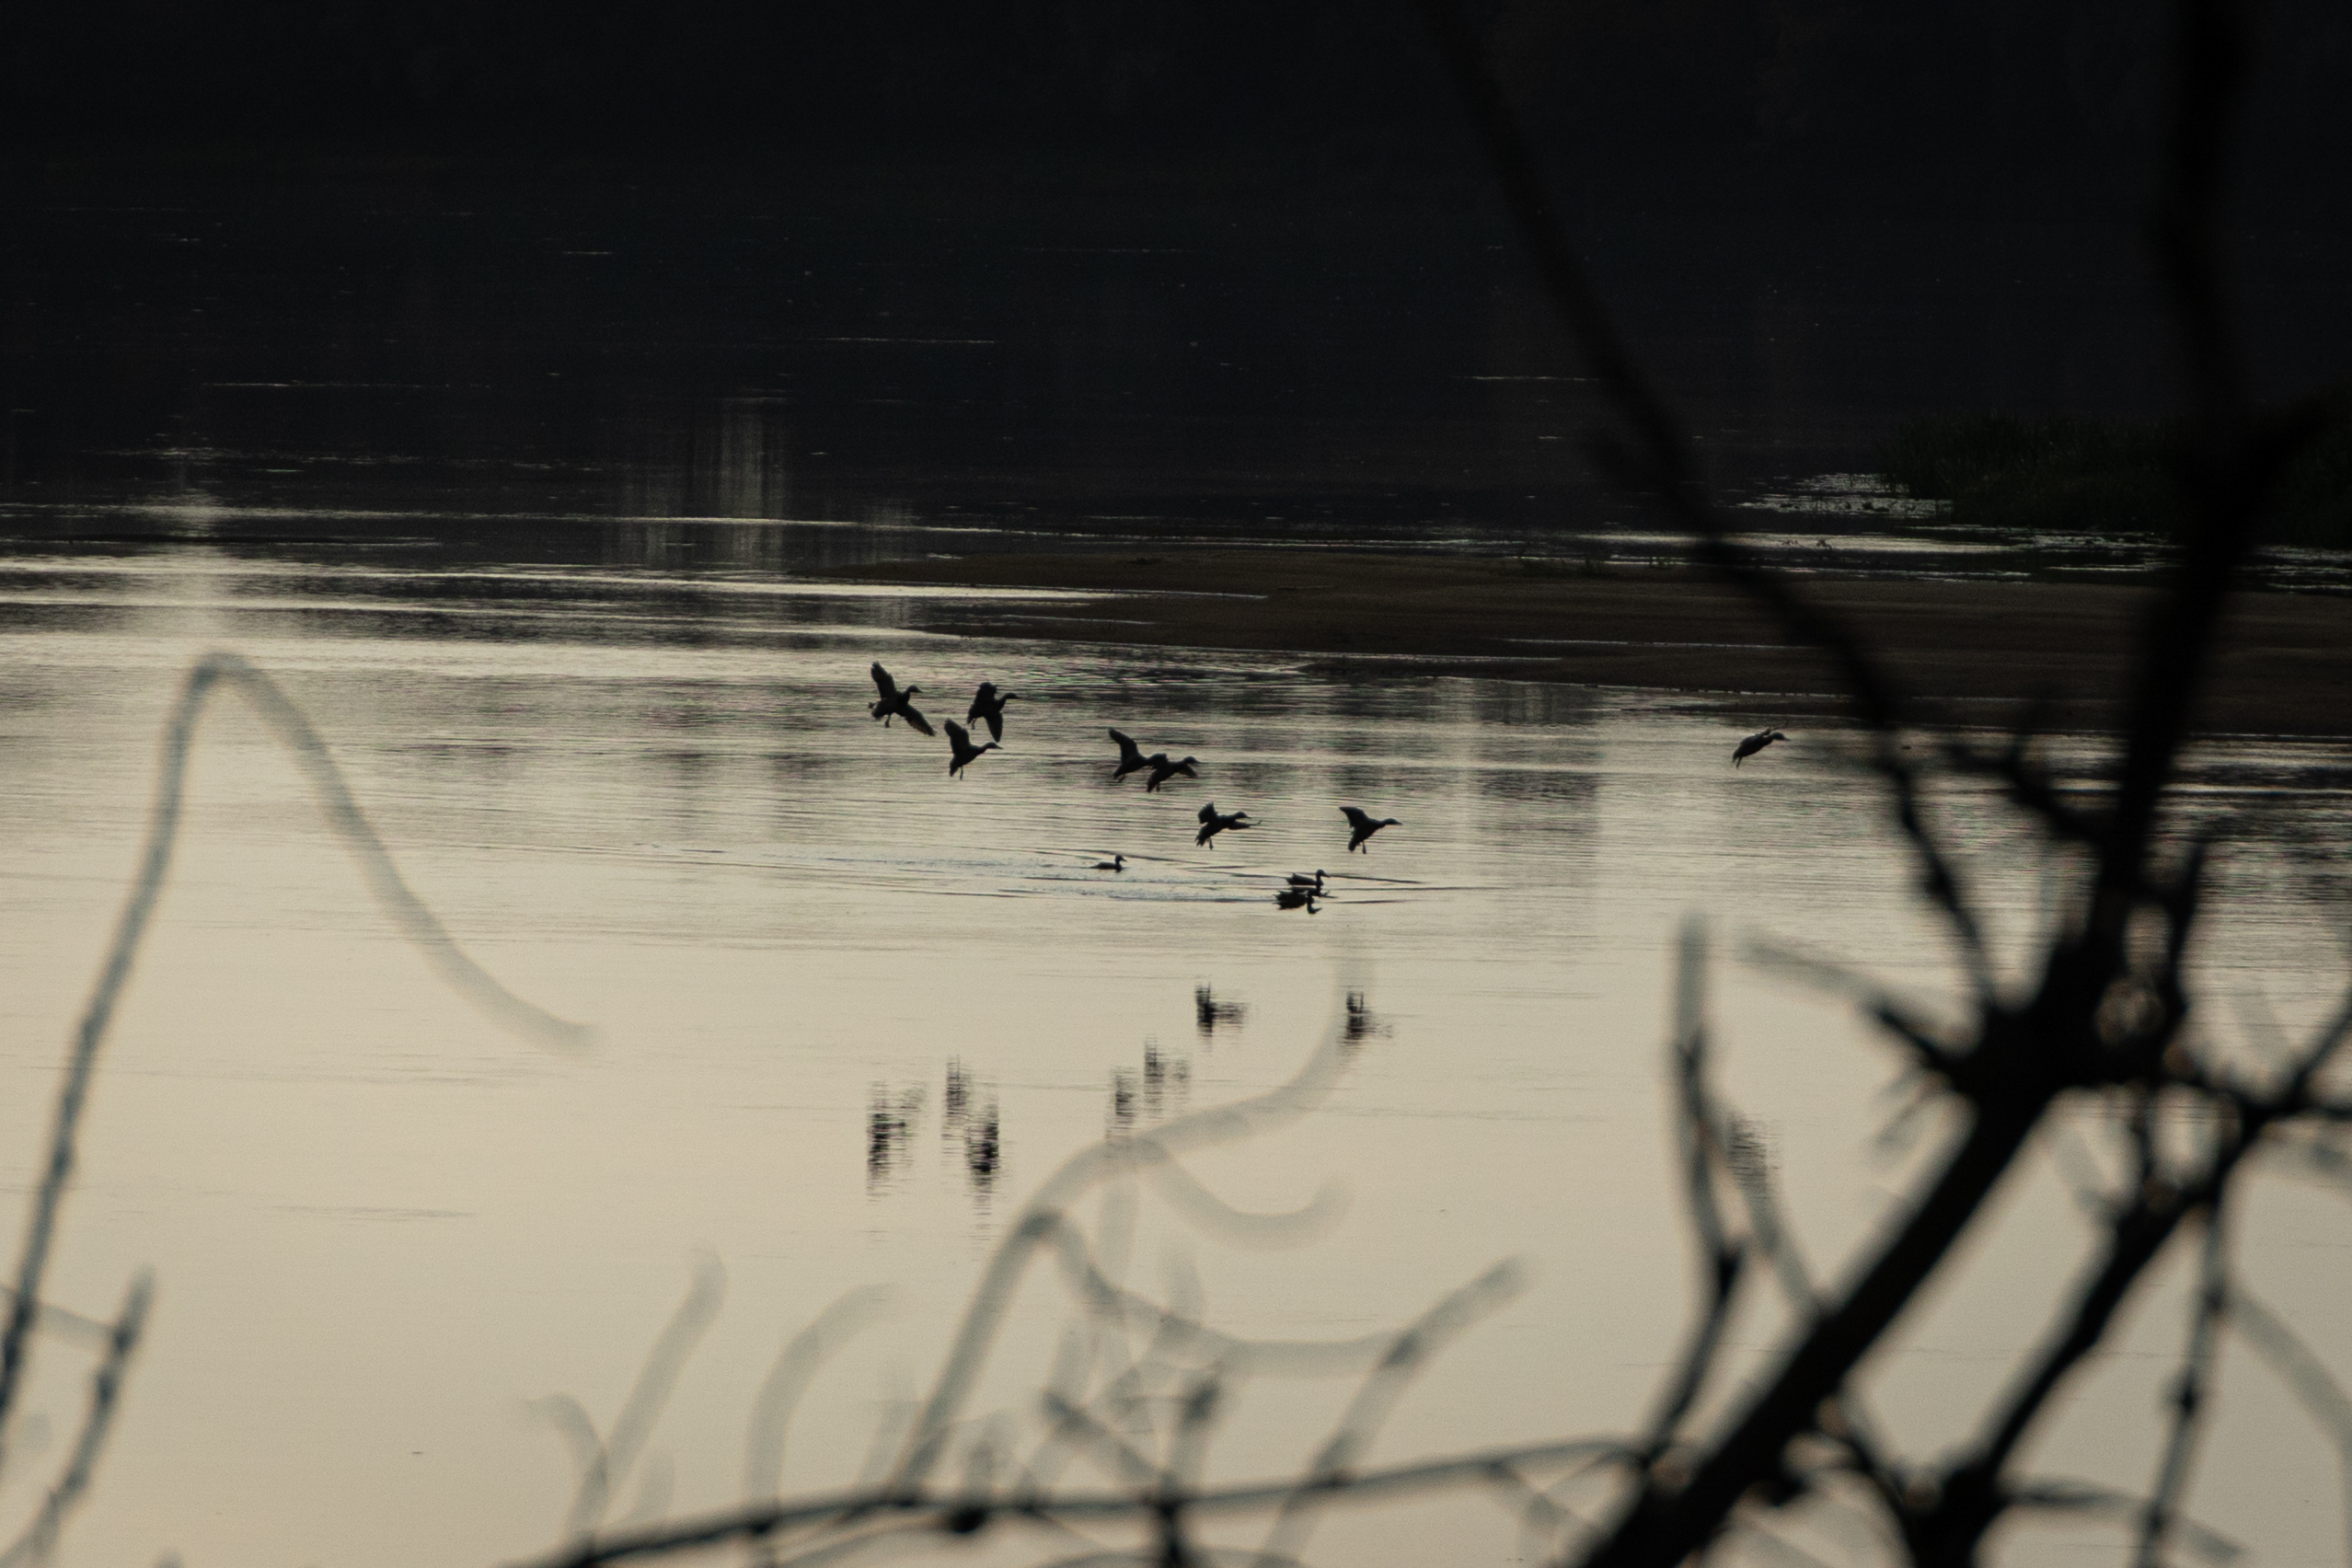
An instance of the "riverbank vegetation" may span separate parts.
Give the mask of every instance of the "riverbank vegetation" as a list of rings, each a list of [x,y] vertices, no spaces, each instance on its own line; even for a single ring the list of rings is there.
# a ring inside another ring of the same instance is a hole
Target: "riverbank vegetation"
[[[1879,451],[1881,475],[1913,496],[1945,502],[1953,523],[2034,533],[2177,535],[2184,516],[2178,478],[2185,432],[2175,422],[2077,418],[2028,419],[1993,412],[1916,418],[1898,428]],[[2324,433],[2285,467],[2270,495],[2266,532],[2274,542],[2327,548],[2352,548],[2352,402],[2338,401]]]

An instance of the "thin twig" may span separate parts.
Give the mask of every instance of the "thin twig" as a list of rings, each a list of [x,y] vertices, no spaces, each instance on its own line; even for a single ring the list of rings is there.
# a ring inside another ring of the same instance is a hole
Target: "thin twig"
[[[1251,1100],[1195,1112],[1165,1124],[1149,1135],[1107,1142],[1074,1156],[1043,1185],[993,1255],[971,1299],[950,1351],[896,1469],[894,1484],[910,1492],[920,1490],[940,1452],[947,1430],[973,1389],[1018,1282],[1041,1247],[1066,1239],[1066,1208],[1088,1190],[1140,1164],[1251,1136],[1302,1114],[1320,1099],[1342,1066],[1342,1024],[1336,1024],[1289,1082]],[[1101,1287],[1121,1297],[1126,1294],[1102,1279]]]
[[[1263,1550],[1279,1556],[1294,1556],[1303,1548],[1313,1505],[1322,1497],[1319,1487],[1347,1475],[1378,1433],[1407,1387],[1447,1347],[1480,1318],[1500,1308],[1523,1289],[1522,1273],[1515,1262],[1505,1262],[1447,1296],[1398,1333],[1378,1366],[1367,1375],[1270,1528]]]
[[[582,1475],[567,1524],[569,1533],[583,1534],[595,1528],[603,1518],[612,1494],[628,1478],[694,1348],[718,1314],[724,1289],[724,1274],[714,1257],[701,1259],[686,1293],[651,1350],[608,1435],[601,1438]]]
[[[580,1568],[737,1540],[759,1540],[783,1529],[818,1521],[895,1515],[945,1528],[950,1522],[996,1511],[1017,1516],[1102,1521],[1147,1519],[1159,1504],[1131,1493],[1067,1494],[1045,1498],[967,1495],[885,1485],[782,1503],[741,1506],[637,1530],[614,1531],[545,1556],[521,1561],[514,1568]],[[1498,1465],[1525,1466],[1592,1459],[1631,1461],[1634,1450],[1623,1438],[1591,1438],[1491,1449],[1330,1477],[1315,1484],[1318,1493],[1362,1498],[1404,1496],[1449,1488],[1488,1474]],[[1193,1514],[1249,1515],[1280,1507],[1299,1490],[1296,1478],[1185,1492],[1174,1499]]]
[[[20,1564],[44,1562],[54,1546],[67,1516],[86,1493],[106,1443],[131,1358],[136,1351],[153,1297],[153,1276],[143,1271],[133,1281],[111,1330],[106,1353],[93,1375],[89,1401],[80,1432],[61,1477],[51,1489],[35,1518],[0,1558],[0,1568],[19,1568]]]
[[[2200,1260],[2199,1286],[2173,1399],[2173,1417],[2155,1485],[2143,1514],[2137,1555],[2138,1568],[2159,1568],[2165,1541],[2174,1523],[2187,1482],[2213,1371],[2219,1329],[2230,1299],[2225,1218],[2226,1186],[2218,1192],[2206,1217],[2205,1242]]]
[[[516,997],[460,949],[428,906],[409,888],[314,728],[268,675],[238,655],[216,651],[190,667],[164,729],[156,787],[137,871],[78,1024],[52,1118],[48,1149],[22,1247],[5,1326],[0,1326],[0,1435],[5,1435],[25,1362],[25,1340],[39,1311],[40,1294],[59,1214],[75,1169],[78,1129],[102,1048],[167,881],[179,834],[188,766],[199,720],[215,686],[235,686],[259,714],[306,776],[329,824],[357,862],[375,898],[408,941],[421,951],[439,976],[498,1025],[545,1045],[577,1049],[593,1041],[594,1030],[553,1016]]]
[[[1705,1000],[1706,934],[1703,923],[1694,918],[1685,921],[1678,941],[1675,986],[1675,1035],[1669,1050],[1676,1089],[1675,1128],[1682,1156],[1683,1185],[1704,1279],[1702,1306],[1685,1349],[1676,1361],[1677,1375],[1661,1392],[1654,1412],[1645,1424],[1644,1451],[1653,1462],[1666,1452],[1677,1429],[1713,1369],[1734,1310],[1746,1260],[1746,1249],[1730,1239],[1716,1196],[1717,1152],[1705,1079],[1707,1025]]]
[[[879,1286],[863,1286],[844,1293],[785,1344],[754,1400],[744,1444],[744,1495],[748,1499],[778,1496],[789,1423],[801,1397],[826,1358],[872,1318],[886,1292]]]
[[[2325,1365],[2276,1312],[2240,1287],[2232,1289],[2229,1308],[2229,1325],[2269,1366],[2311,1416],[2336,1451],[2343,1493],[2342,1524],[2346,1533],[2347,1562],[2352,1562],[2352,1400]]]

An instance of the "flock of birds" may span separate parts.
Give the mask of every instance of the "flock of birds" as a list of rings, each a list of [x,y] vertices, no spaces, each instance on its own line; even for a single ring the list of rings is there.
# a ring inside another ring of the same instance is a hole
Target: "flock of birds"
[[[978,686],[963,724],[951,719],[943,722],[951,752],[948,773],[951,778],[988,751],[1000,749],[1006,704],[1020,699],[1018,693],[1001,692],[992,681]],[[1146,792],[1158,792],[1169,779],[1181,776],[1196,779],[1199,758],[1190,755],[1171,760],[1164,752],[1147,755],[1132,737],[1114,727],[1107,731],[1120,751],[1108,780],[1115,785],[1135,773],[1146,773]],[[900,686],[888,670],[876,661],[869,671],[878,692],[867,711],[886,727],[898,719],[927,738],[936,733],[928,719],[913,703],[923,688],[915,684]],[[1195,846],[1207,846],[1221,833],[1257,826],[1247,811],[1221,812],[1210,801],[1196,814]],[[1293,874],[1274,897],[1279,907],[1315,910],[1315,900],[1324,895],[1325,872],[1319,869],[1313,875]],[[1366,841],[1384,827],[1402,825],[1398,818],[1376,817],[1357,806],[1339,807],[1351,830],[1344,851],[1366,851]],[[1111,860],[1093,863],[1092,870],[1124,872],[1125,857],[1118,853]],[[991,739],[975,745],[967,723],[985,724]]]
[[[979,684],[963,724],[951,719],[943,721],[951,751],[949,775],[952,778],[987,752],[1000,748],[1006,705],[1020,698],[986,681]],[[1164,752],[1147,755],[1131,736],[1113,727],[1107,732],[1119,749],[1119,759],[1108,779],[1115,785],[1134,773],[1146,773],[1146,792],[1158,792],[1169,779],[1180,776],[1197,779],[1197,756],[1171,760]],[[923,688],[911,684],[902,688],[878,661],[869,671],[879,694],[867,711],[887,728],[894,720],[904,720],[909,727],[928,738],[937,732],[912,700]],[[1222,832],[1255,827],[1247,810],[1222,813],[1211,801],[1199,810],[1195,846],[1207,846]],[[1324,895],[1325,872],[1319,869],[1311,877],[1295,872],[1274,897],[1278,906],[1315,911],[1315,900]],[[1367,841],[1384,827],[1402,825],[1397,818],[1377,817],[1355,805],[1338,807],[1351,828],[1344,852],[1366,851]],[[1734,767],[1787,735],[1769,727],[1742,739],[1734,750]],[[1124,872],[1125,857],[1118,853],[1111,860],[1094,862],[1091,870]],[[974,745],[966,724],[985,723],[990,741]]]

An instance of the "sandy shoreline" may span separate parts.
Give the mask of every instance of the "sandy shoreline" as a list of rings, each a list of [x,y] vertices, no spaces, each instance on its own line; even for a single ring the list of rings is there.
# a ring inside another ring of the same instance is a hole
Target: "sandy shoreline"
[[[1170,550],[1147,555],[1025,554],[889,562],[824,573],[881,582],[1038,587],[1124,594],[1103,617],[1025,617],[1017,625],[942,605],[925,618],[935,630],[1059,640],[1292,651],[1373,663],[1401,655],[1475,658],[1482,675],[1711,694],[1759,718],[1831,710],[1838,705],[1826,660],[1788,641],[1745,597],[1725,584],[1684,573],[1631,570],[1601,576],[1535,571],[1513,561],[1310,550]],[[2112,727],[2149,587],[2084,582],[1903,582],[1818,579],[1806,589],[1864,630],[1929,716],[2001,724],[2038,693],[2057,693],[2055,721],[2072,727]],[[2199,727],[2215,732],[2352,736],[2352,598],[2254,593],[2233,602],[2223,656],[2200,704]]]

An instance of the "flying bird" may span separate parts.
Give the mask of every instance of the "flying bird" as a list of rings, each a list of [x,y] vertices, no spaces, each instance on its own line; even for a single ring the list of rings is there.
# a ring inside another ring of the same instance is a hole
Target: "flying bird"
[[[1112,860],[1094,863],[1090,869],[1117,872],[1124,871],[1124,854],[1116,854]]]
[[[878,689],[879,698],[869,709],[871,717],[883,722],[886,729],[893,717],[904,718],[912,728],[921,734],[930,736],[935,732],[924,716],[913,706],[911,698],[920,691],[919,686],[911,685],[903,689],[898,687],[888,671],[877,662],[871,664],[870,673]]]
[[[968,732],[962,724],[949,719],[945,725],[951,750],[951,758],[949,774],[953,778],[969,764],[989,750],[1000,749],[995,741],[975,746],[971,743]]]
[[[1142,770],[1152,766],[1152,758],[1147,756],[1130,736],[1113,727],[1108,732],[1120,748],[1121,758],[1109,781],[1116,784],[1130,773]]]
[[[1004,704],[1019,698],[1019,694],[1006,693],[999,695],[993,682],[983,682],[978,686],[966,717],[966,722],[985,722],[993,742],[1001,741]]]
[[[1150,774],[1146,786],[1147,792],[1156,792],[1167,779],[1179,774],[1197,778],[1194,765],[1198,759],[1189,755],[1180,761],[1170,762],[1163,752],[1149,758]]]
[[[1249,829],[1257,824],[1245,820],[1250,814],[1245,811],[1229,813],[1218,813],[1213,801],[1205,805],[1197,814],[1202,825],[1196,838],[1196,845],[1206,846],[1218,833],[1234,828]]]
[[[1378,819],[1354,806],[1343,806],[1339,809],[1353,825],[1347,849],[1352,851],[1360,849],[1372,836],[1385,826],[1402,825],[1398,819]]]
[[[1787,736],[1774,729],[1768,728],[1746,737],[1737,744],[1733,756],[1735,767],[1738,767],[1745,759],[1759,752],[1775,742],[1787,740]]]

